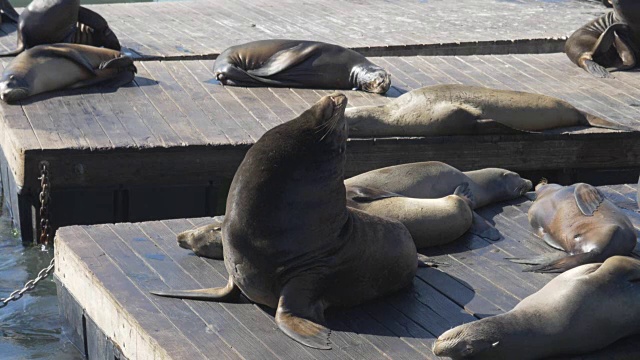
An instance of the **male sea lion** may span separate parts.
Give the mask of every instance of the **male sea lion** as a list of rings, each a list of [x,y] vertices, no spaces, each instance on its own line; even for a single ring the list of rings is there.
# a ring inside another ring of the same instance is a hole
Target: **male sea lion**
[[[437,199],[411,198],[383,190],[358,186],[347,186],[347,206],[364,211],[370,214],[397,220],[407,227],[417,248],[422,248],[443,245],[451,242],[459,238],[471,227],[473,216],[474,199],[467,183],[463,183],[450,195]]]
[[[425,87],[413,90],[381,106],[366,106],[347,109],[345,116],[349,125],[351,137],[425,136],[435,136],[529,132],[534,132],[557,128],[581,125],[620,129],[626,128],[608,121],[580,111],[565,101],[548,96],[517,91],[501,90],[472,86],[452,84]]]
[[[7,102],[14,102],[36,94],[54,90],[69,89],[99,84],[106,87],[118,87],[128,83],[133,80],[136,69],[131,58],[123,55],[118,51],[108,49],[76,44],[54,44],[52,45],[39,45],[25,51],[17,56],[5,69],[0,80],[0,98]]]
[[[442,334],[435,343],[433,350],[436,355],[455,359],[517,359],[522,360],[547,358],[551,356],[582,354],[601,349],[629,335],[640,333],[640,261],[629,257],[614,256],[601,263],[582,265],[566,272],[553,279],[540,290],[521,301],[515,308],[506,313],[461,325]]]
[[[554,253],[530,259],[510,259],[514,262],[537,265],[525,270],[539,272],[562,272],[583,264],[601,262],[614,255],[628,255],[636,245],[636,236],[634,228],[628,217],[596,188],[588,184],[580,183],[569,186],[549,184],[544,179],[536,188],[536,198],[528,213],[529,221],[531,225],[550,247],[568,252],[568,256],[563,253]]]
[[[525,194],[532,186],[531,181],[521,178],[517,173],[498,168],[489,168],[466,172],[462,172],[453,167],[441,162],[431,161],[404,164],[373,170],[344,180],[347,186],[361,186],[379,189],[412,198],[434,199],[443,198],[454,193],[455,189],[463,183],[467,183],[474,198],[473,210],[493,203],[514,199]],[[470,231],[479,236],[493,240],[499,240],[500,234],[483,218],[473,211],[473,225]]]
[[[77,43],[95,46],[103,46],[116,50],[120,50],[120,45],[118,39],[108,26],[106,20],[96,13],[80,6],[80,0],[33,0],[18,17],[18,31],[17,48],[12,51],[0,53],[0,57],[17,55],[25,50],[38,45],[60,43]]]
[[[325,308],[332,306],[349,306],[358,304],[397,290],[411,283],[417,268],[416,248],[406,227],[398,222],[346,207],[345,187],[343,183],[347,130],[343,115],[347,100],[341,93],[325,97],[298,117],[266,132],[247,153],[231,183],[222,230],[224,261],[230,276],[227,287],[192,291],[153,292],[163,296],[220,301],[237,297],[238,289],[252,301],[277,309],[275,319],[278,326],[284,333],[302,344],[319,349],[329,349],[328,340],[329,330],[323,325]]]
[[[312,41],[274,39],[256,41],[231,47],[227,49],[216,59],[213,70],[218,81],[225,85],[244,86],[299,87],[326,89],[357,89],[375,93],[384,94],[389,88],[391,83],[390,76],[384,69],[372,63],[362,55],[352,50],[336,45]]]
[[[630,69],[636,66],[639,53],[640,37],[640,3],[636,0],[612,0],[613,10],[588,23],[573,33],[565,43],[565,52],[571,61],[588,72],[595,76],[605,78],[611,77],[609,72]]]

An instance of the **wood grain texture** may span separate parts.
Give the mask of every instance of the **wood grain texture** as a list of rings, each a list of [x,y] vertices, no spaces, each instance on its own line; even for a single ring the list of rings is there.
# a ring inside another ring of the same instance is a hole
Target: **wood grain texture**
[[[188,354],[195,357],[281,359],[436,359],[431,350],[433,342],[442,332],[461,324],[509,311],[521,300],[544,286],[554,275],[522,272],[523,266],[509,262],[504,257],[533,256],[554,251],[532,233],[526,215],[531,203],[523,198],[479,209],[481,215],[496,226],[504,238],[494,243],[466,234],[450,245],[420,250],[441,266],[437,268],[420,268],[412,286],[390,296],[349,309],[331,309],[326,313],[333,346],[332,351],[321,351],[303,347],[278,331],[273,318],[274,311],[251,304],[245,298],[239,303],[216,303],[160,298],[148,294],[149,290],[175,289],[223,286],[227,276],[223,262],[196,257],[176,244],[176,233],[208,223],[210,218],[180,219],[130,224],[64,227],[58,231],[56,251],[56,275],[65,289],[63,307],[71,306],[71,299],[75,299],[98,329],[111,337],[107,340],[88,339],[92,352],[102,352],[96,346],[114,341],[128,358],[140,358],[152,353],[155,359],[177,359]],[[609,199],[632,210],[627,212],[635,224],[640,224],[640,215],[631,208],[636,207],[634,184],[598,187]],[[595,354],[576,357],[572,359],[596,359],[623,355],[629,358],[640,355],[637,338],[629,338]],[[135,349],[128,342],[120,333],[133,333],[136,338]],[[74,309],[62,309],[68,313]]]

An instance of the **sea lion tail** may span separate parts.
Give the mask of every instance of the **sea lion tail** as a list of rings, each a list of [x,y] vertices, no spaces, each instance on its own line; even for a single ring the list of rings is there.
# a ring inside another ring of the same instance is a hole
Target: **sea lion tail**
[[[583,123],[581,125],[603,128],[614,130],[627,131],[631,132],[637,130],[630,127],[624,125],[618,124],[613,122],[585,112],[581,111],[581,113],[584,117]]]

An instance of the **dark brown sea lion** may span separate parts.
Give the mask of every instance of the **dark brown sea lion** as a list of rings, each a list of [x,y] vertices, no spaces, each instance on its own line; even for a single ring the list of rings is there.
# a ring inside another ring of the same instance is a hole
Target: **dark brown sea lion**
[[[528,213],[529,221],[531,225],[549,246],[569,253],[555,253],[530,259],[510,259],[515,262],[536,265],[524,271],[547,272],[562,272],[583,264],[601,262],[614,255],[628,255],[636,245],[636,234],[632,223],[622,210],[610,201],[596,188],[588,184],[580,183],[569,186],[548,183],[544,181],[536,186],[535,199]]]
[[[312,41],[274,39],[256,41],[228,48],[216,59],[213,70],[218,81],[225,85],[242,86],[294,87],[328,89],[357,89],[382,94],[388,90],[391,82],[389,74],[382,68],[372,63],[362,55],[352,50],[336,45]]]
[[[636,66],[639,53],[640,37],[640,3],[636,0],[612,0],[613,10],[588,23],[576,31],[570,36],[565,45],[565,52],[570,60],[594,76],[606,78],[611,76],[609,72],[631,69]]]
[[[416,248],[406,227],[398,222],[374,216],[346,206],[346,190],[343,182],[347,133],[347,126],[343,116],[347,100],[341,93],[322,98],[318,103],[293,120],[267,131],[249,150],[234,177],[229,192],[222,232],[225,264],[230,276],[226,288],[154,293],[164,296],[205,300],[230,300],[237,295],[237,288],[252,301],[277,309],[275,320],[281,330],[296,341],[314,348],[329,349],[328,340],[329,330],[323,324],[326,307],[356,305],[400,289],[411,283],[417,268]]]
[[[19,16],[18,23],[18,32],[17,49],[0,54],[0,56],[14,56],[25,50],[38,45],[60,43],[76,43],[95,46],[102,46],[116,50],[120,50],[120,45],[118,39],[108,26],[107,22],[98,14],[88,9],[81,7],[79,0],[33,0],[23,11]]]
[[[580,111],[565,101],[548,96],[517,91],[501,90],[472,86],[452,84],[425,87],[413,90],[381,106],[366,106],[347,109],[345,116],[349,125],[351,137],[429,136],[436,136],[535,132],[558,128],[582,125],[628,130],[625,127]]]
[[[52,45],[39,45],[25,51],[17,56],[5,69],[0,80],[0,98],[7,102],[14,102],[36,94],[56,90],[69,89],[99,84],[105,87],[118,87],[132,81],[137,71],[132,59],[115,50],[84,45],[74,44],[54,44]]]
[[[623,338],[640,332],[640,261],[629,257],[614,256],[601,263],[583,265],[559,275],[537,292],[521,301],[516,307],[507,313],[461,325],[442,334],[435,343],[433,350],[436,355],[455,359],[489,359],[493,360],[508,359],[528,360],[533,359],[545,359],[551,356],[584,354],[601,349]]]

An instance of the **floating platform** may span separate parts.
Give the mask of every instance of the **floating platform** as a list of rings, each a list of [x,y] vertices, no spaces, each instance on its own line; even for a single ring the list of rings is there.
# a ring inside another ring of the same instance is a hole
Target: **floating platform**
[[[176,245],[176,233],[207,223],[207,218],[158,221],[146,223],[64,227],[58,230],[55,251],[56,266],[55,273],[62,312],[69,325],[73,341],[91,360],[115,353],[131,359],[436,359],[431,349],[436,338],[445,331],[460,324],[503,313],[511,309],[521,300],[544,286],[554,275],[522,272],[523,266],[506,261],[505,257],[528,257],[555,251],[534,235],[528,223],[527,212],[532,202],[520,199],[483,208],[478,212],[500,230],[505,239],[492,243],[468,234],[449,245],[430,249],[424,253],[440,264],[439,268],[420,268],[411,288],[382,299],[349,309],[334,309],[327,312],[327,322],[331,330],[332,351],[324,351],[307,348],[288,338],[275,326],[274,311],[245,301],[239,304],[206,302],[163,298],[149,294],[150,290],[180,289],[222,286],[226,284],[227,274],[223,262],[198,257]],[[574,359],[640,359],[640,337],[624,340],[598,353]],[[599,187],[611,201],[630,209],[637,209],[635,184]],[[640,228],[640,215],[632,210],[625,210],[636,226]],[[638,246],[633,256],[640,255]]]
[[[213,81],[212,60],[146,61],[137,63],[139,71],[134,83],[109,93],[86,89],[34,97],[18,105],[0,104],[0,139],[3,180],[10,190],[6,197],[25,240],[33,239],[34,211],[39,190],[39,165],[43,160],[49,163],[52,190],[51,213],[53,226],[137,221],[214,215],[223,210],[228,186],[247,149],[268,129],[294,118],[330,91],[301,89],[224,87]],[[603,175],[609,183],[635,182],[640,166],[640,132],[616,132],[593,128],[585,129],[574,128],[562,133],[509,135],[349,139],[346,175],[351,176],[380,167],[415,161],[439,160],[465,171],[485,167],[502,167],[528,175],[531,171],[557,182],[583,181],[602,184]],[[391,73],[393,86],[386,96],[346,90],[350,106],[383,104],[412,89],[435,84],[457,83],[542,93],[566,100],[581,109],[623,125],[640,130],[640,89],[636,72],[616,73],[616,79],[596,79],[575,66],[562,54],[514,54],[510,55],[381,57],[370,58]]]
[[[200,1],[95,5],[86,6],[104,16],[130,55],[142,59],[214,58],[229,46],[261,39],[286,38],[322,41],[353,48],[369,56],[398,55],[431,55],[557,52],[563,51],[563,39],[579,27],[606,11],[601,4],[572,0],[565,1],[437,0],[366,0],[328,0],[320,2],[291,0],[208,0]],[[0,37],[0,48],[13,49],[16,45],[15,25],[3,24],[1,29],[9,36]]]

